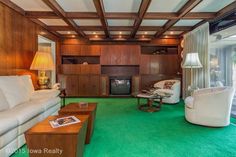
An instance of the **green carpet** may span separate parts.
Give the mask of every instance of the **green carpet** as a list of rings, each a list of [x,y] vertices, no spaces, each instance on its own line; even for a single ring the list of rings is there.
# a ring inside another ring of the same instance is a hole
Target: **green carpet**
[[[182,102],[177,105],[163,105],[161,111],[154,113],[146,113],[138,110],[136,104],[136,99],[130,98],[121,98],[93,99],[67,99],[66,102],[86,101],[91,102],[99,102],[97,112],[95,128],[91,143],[85,147],[84,157],[236,157],[236,126],[231,124],[230,126],[222,128],[212,128],[193,125],[185,121],[184,116],[184,106]],[[28,153],[24,153],[27,148],[24,146],[20,151],[15,153],[12,157],[28,157]],[[231,119],[235,124],[235,119]]]

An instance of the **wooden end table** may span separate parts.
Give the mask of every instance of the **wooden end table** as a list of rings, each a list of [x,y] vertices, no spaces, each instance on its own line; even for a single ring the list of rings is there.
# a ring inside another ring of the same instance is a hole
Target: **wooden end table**
[[[26,132],[25,133],[26,143],[28,147],[30,157],[43,157],[41,156],[48,157],[59,157],[57,156],[64,157],[82,157],[83,155],[85,138],[86,136],[86,132],[88,120],[88,116],[84,115],[76,115],[77,118],[81,120],[81,122],[80,123],[72,124],[70,125],[57,128],[52,128],[49,122],[50,120],[54,120],[58,118],[63,116],[50,116],[43,121],[38,123]]]
[[[95,120],[96,115],[97,103],[88,103],[88,107],[82,107],[82,109],[79,105],[79,103],[71,103],[67,105],[66,106],[59,110],[59,115],[87,115],[89,116],[88,121],[88,126],[87,131],[85,144],[89,144],[94,130],[94,126]]]

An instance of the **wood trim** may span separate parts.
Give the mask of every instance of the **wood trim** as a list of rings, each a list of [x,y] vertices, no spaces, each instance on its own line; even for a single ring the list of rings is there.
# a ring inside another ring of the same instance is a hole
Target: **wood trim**
[[[138,14],[136,13],[127,13],[121,12],[123,13],[118,12],[120,13],[114,12],[110,13],[112,12],[106,12],[105,14],[105,18],[108,19],[137,19],[138,18]]]
[[[231,13],[233,11],[235,11],[236,5],[236,1],[232,3],[222,9],[216,13],[216,15],[215,19],[219,19],[220,18],[226,14]]]

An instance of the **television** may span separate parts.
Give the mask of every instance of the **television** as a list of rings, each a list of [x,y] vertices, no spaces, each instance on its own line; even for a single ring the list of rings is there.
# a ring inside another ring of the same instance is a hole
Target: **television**
[[[110,94],[113,95],[130,95],[131,93],[131,79],[123,78],[110,78]]]

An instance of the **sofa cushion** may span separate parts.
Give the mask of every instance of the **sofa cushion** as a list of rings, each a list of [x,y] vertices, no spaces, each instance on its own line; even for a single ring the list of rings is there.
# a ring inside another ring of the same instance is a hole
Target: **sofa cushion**
[[[2,90],[9,104],[10,108],[12,108],[17,105],[27,101],[29,100],[29,96],[27,91],[26,91],[23,83],[19,78],[19,76],[0,76],[0,87]]]
[[[40,90],[34,91],[30,98],[30,100],[38,100],[48,98],[53,98],[57,97],[60,93],[60,91],[56,89],[47,89],[43,90]]]
[[[34,101],[30,101],[23,103],[14,107],[14,108],[1,112],[1,115],[6,116],[8,115],[13,116],[17,119],[19,125],[23,124],[24,123],[38,115],[44,111],[44,109],[42,105],[40,105],[39,101],[38,103]]]
[[[0,88],[0,111],[3,111],[9,108],[9,105],[7,100],[4,94]]]
[[[1,120],[0,127],[0,135],[1,135],[7,132],[12,129],[16,128],[18,126],[18,122],[16,118],[14,116],[10,115],[2,115],[0,111],[1,116],[0,114],[0,118]]]

